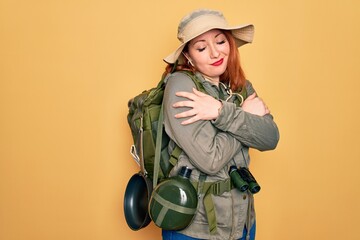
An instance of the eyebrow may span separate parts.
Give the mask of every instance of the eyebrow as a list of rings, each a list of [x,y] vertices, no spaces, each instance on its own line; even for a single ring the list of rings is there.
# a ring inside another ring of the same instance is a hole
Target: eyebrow
[[[203,39],[201,39],[196,41],[191,45],[194,45],[198,42],[205,42],[205,40]],[[223,32],[219,32],[221,33],[216,34],[214,38],[216,38],[220,35],[222,34],[225,35]]]

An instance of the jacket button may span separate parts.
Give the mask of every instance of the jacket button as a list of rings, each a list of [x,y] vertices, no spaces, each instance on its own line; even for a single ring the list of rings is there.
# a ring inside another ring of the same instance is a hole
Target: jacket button
[[[243,195],[243,199],[245,200],[247,196],[245,195]]]

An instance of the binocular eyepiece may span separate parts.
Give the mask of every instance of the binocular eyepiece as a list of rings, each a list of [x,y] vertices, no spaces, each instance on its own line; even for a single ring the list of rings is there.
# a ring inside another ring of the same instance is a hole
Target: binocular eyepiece
[[[260,186],[257,182],[254,177],[251,173],[248,168],[242,167],[238,168],[234,165],[230,167],[229,172],[230,177],[232,181],[236,188],[242,192],[244,192],[248,190],[253,194],[254,194],[260,191],[261,187]]]

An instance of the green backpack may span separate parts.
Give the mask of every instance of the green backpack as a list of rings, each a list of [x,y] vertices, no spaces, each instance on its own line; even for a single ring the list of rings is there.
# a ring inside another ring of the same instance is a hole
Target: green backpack
[[[145,90],[140,94],[129,100],[128,104],[129,112],[127,118],[131,131],[134,143],[131,147],[131,154],[141,167],[143,172],[143,175],[150,178],[153,182],[153,188],[161,181],[168,177],[171,170],[176,163],[179,156],[182,150],[178,147],[175,148],[173,152],[169,155],[167,147],[170,140],[164,129],[163,122],[163,98],[166,82],[170,74],[163,76],[163,77],[156,87],[149,90]],[[192,73],[188,71],[182,71],[192,79],[199,91],[206,92],[200,80]]]
[[[127,118],[131,131],[134,143],[131,147],[131,154],[141,167],[141,172],[144,177],[152,180],[154,189],[160,181],[162,181],[169,177],[170,171],[177,162],[178,158],[182,151],[177,145],[170,155],[168,152],[168,146],[170,139],[164,130],[163,117],[163,98],[166,82],[168,78],[171,74],[162,77],[162,78],[156,87],[149,90],[145,90],[140,94],[129,100],[128,104],[129,112]],[[212,191],[209,190],[205,195],[204,202],[209,223],[210,231],[213,235],[216,231],[216,219],[215,212],[211,210],[213,206],[211,195]],[[230,89],[227,90],[230,96],[226,101],[233,97],[232,101],[239,107],[246,97],[246,88],[243,88],[241,92],[232,93]],[[192,72],[186,71],[181,71],[189,76],[193,81],[199,91],[207,93],[201,82]],[[200,174],[202,177],[202,183],[205,181],[206,175]],[[202,187],[198,187],[198,191],[201,191]]]

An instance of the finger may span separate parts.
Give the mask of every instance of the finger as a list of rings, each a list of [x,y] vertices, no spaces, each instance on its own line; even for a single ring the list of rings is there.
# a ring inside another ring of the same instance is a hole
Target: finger
[[[193,90],[194,94],[201,97],[202,96],[206,96],[206,94],[200,91],[199,91],[195,88],[193,88]]]
[[[191,100],[194,100],[196,97],[196,95],[192,93],[183,91],[179,92],[176,92],[175,95],[179,97],[183,97],[187,98]]]
[[[192,101],[181,101],[177,102],[172,105],[174,108],[183,107],[189,107],[193,108],[194,106],[194,102]]]
[[[187,125],[195,122],[201,119],[196,116],[195,116],[182,122],[180,123],[183,125]]]
[[[181,118],[188,117],[196,115],[197,112],[193,109],[179,113],[175,115],[175,118]]]

